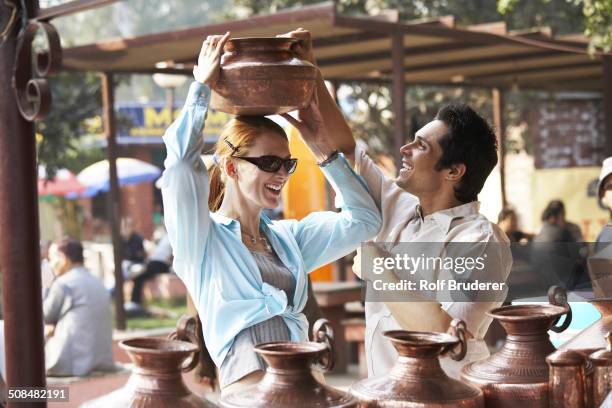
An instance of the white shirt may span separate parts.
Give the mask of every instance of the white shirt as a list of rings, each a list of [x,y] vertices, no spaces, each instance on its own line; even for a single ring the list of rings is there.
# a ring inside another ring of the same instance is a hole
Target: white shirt
[[[167,234],[164,234],[158,242],[156,246],[149,257],[149,261],[156,261],[165,263],[169,265],[171,264],[172,256],[172,248]]]
[[[386,176],[361,148],[357,146],[355,153],[355,170],[365,180],[372,195],[383,216],[383,227],[373,242],[476,242],[493,243],[487,249],[489,272],[491,264],[500,281],[506,281],[512,265],[509,240],[501,230],[478,212],[480,203],[472,202],[421,217],[418,199],[414,196],[397,186],[394,180]],[[441,359],[442,366],[450,377],[458,378],[461,367],[470,362],[488,356],[488,350],[483,339],[492,319],[486,316],[485,312],[501,304],[507,295],[505,290],[495,302],[441,302],[442,308],[453,318],[459,318],[465,321],[473,339],[468,341],[468,350],[466,358],[459,362],[446,358]],[[390,341],[383,337],[382,333],[388,330],[401,329],[384,302],[366,302],[366,331],[365,336],[366,356],[369,376],[385,375],[397,360],[397,353]],[[357,262],[355,268],[360,266]]]

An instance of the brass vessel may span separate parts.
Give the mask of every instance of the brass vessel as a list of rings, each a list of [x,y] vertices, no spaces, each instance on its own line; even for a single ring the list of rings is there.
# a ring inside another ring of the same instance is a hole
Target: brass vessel
[[[462,369],[461,378],[481,388],[484,393],[486,408],[514,408],[519,407],[548,408],[548,392],[549,372],[546,357],[555,351],[547,332],[551,330],[558,332],[565,330],[571,322],[571,312],[564,290],[554,287],[549,293],[549,301],[556,304],[542,305],[511,305],[493,309],[486,314],[498,320],[507,333],[506,343],[499,351],[487,358],[467,365]],[[561,326],[553,326],[563,315],[567,315]]]
[[[299,59],[293,48],[300,40],[294,38],[274,37],[233,38],[226,42],[220,65],[220,76],[212,91],[211,108],[235,115],[268,115],[284,113],[308,106],[314,91],[317,73],[317,68],[309,62]]]
[[[182,378],[182,373],[192,370],[198,363],[198,346],[190,342],[171,339],[175,338],[193,341],[196,335],[192,331],[195,326],[195,318],[184,316],[179,321],[176,332],[170,335],[169,339],[157,338],[134,338],[121,341],[119,344],[128,354],[135,366],[125,386],[97,399],[89,401],[80,406],[87,408],[127,408],[213,408],[215,405],[193,394],[186,386]],[[190,362],[184,362],[191,357]]]
[[[585,356],[579,352],[571,350],[558,350],[546,358],[550,368],[549,379],[549,408],[581,408],[590,407],[587,389],[586,374],[587,369]]]
[[[608,344],[605,349],[597,351],[589,356],[589,360],[593,365],[592,399],[595,407],[600,407],[608,395],[612,390],[612,333],[608,332],[605,337]]]
[[[349,392],[360,401],[360,407],[372,407],[389,408],[393,407],[414,408],[449,408],[454,407],[471,408],[484,407],[483,393],[478,388],[451,378],[446,375],[440,365],[439,357],[448,354],[457,361],[464,358],[466,350],[465,325],[463,321],[456,319],[451,324],[453,334],[420,332],[398,330],[388,331],[384,333],[399,353],[396,363],[388,374],[360,381],[352,385]],[[459,352],[452,351],[459,346]]]
[[[319,382],[312,374],[311,369],[317,369],[324,372],[329,371],[333,366],[333,332],[327,320],[319,319],[313,327],[315,342],[298,343],[294,342],[276,342],[260,344],[255,347],[255,351],[262,356],[268,365],[262,380],[256,384],[222,397],[219,403],[222,408],[325,408],[330,407],[354,408],[358,407],[357,403],[350,395]]]

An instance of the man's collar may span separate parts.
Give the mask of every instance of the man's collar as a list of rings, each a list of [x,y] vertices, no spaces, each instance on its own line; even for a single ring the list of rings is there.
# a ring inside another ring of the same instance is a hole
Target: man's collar
[[[481,202],[475,201],[442,210],[437,211],[422,218],[422,211],[420,205],[417,205],[416,211],[418,216],[423,220],[432,219],[437,223],[446,234],[449,230],[453,220],[476,214],[478,214]]]

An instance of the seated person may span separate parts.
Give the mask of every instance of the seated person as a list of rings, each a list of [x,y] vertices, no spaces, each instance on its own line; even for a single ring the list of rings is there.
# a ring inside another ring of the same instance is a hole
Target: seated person
[[[144,273],[137,276],[133,279],[134,283],[131,296],[131,303],[126,308],[127,310],[142,308],[142,292],[145,282],[154,278],[156,275],[169,272],[172,261],[172,249],[167,234],[164,234],[149,257]]]
[[[83,266],[83,247],[79,241],[66,238],[51,246],[49,253],[49,260],[56,277],[43,301],[44,324],[54,326],[45,345],[45,363],[48,376],[83,376],[96,369],[113,369],[111,308],[109,296],[102,283]]]
[[[518,225],[518,218],[515,210],[506,207],[501,210],[498,216],[498,225],[505,234],[507,235],[511,242],[530,241],[534,236],[519,230]]]

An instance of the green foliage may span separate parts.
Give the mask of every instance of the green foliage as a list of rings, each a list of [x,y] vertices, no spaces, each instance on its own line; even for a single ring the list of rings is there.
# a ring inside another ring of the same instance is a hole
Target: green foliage
[[[64,167],[74,171],[78,171],[92,162],[103,158],[104,152],[94,146],[89,147],[81,141],[80,137],[89,133],[85,121],[100,114],[101,108],[100,81],[98,75],[91,73],[62,72],[50,79],[53,102],[50,114],[45,120],[36,122],[38,162],[46,166],[48,177],[52,177],[57,169]]]
[[[578,5],[581,1],[583,5],[583,13],[586,21],[585,34],[591,39],[590,46],[590,51],[593,52],[597,49],[601,49],[605,52],[612,52],[612,0],[574,0]]]
[[[542,0],[537,1],[529,0],[497,0],[497,9],[501,14],[507,15],[518,11],[522,13],[525,8],[531,9],[535,7],[538,8],[550,9],[554,12],[557,10],[568,10],[567,5],[571,6],[574,13],[558,13],[557,17],[559,21],[580,19],[582,21],[581,30],[590,39],[589,50],[592,53],[599,49],[608,52],[612,49],[612,0],[565,0],[565,2],[558,1]]]
[[[180,299],[162,300],[154,300],[146,304],[145,307],[148,308],[151,313],[150,315],[141,317],[131,317],[127,319],[127,326],[129,330],[146,330],[164,328],[175,327],[180,316],[188,313],[185,297]]]

